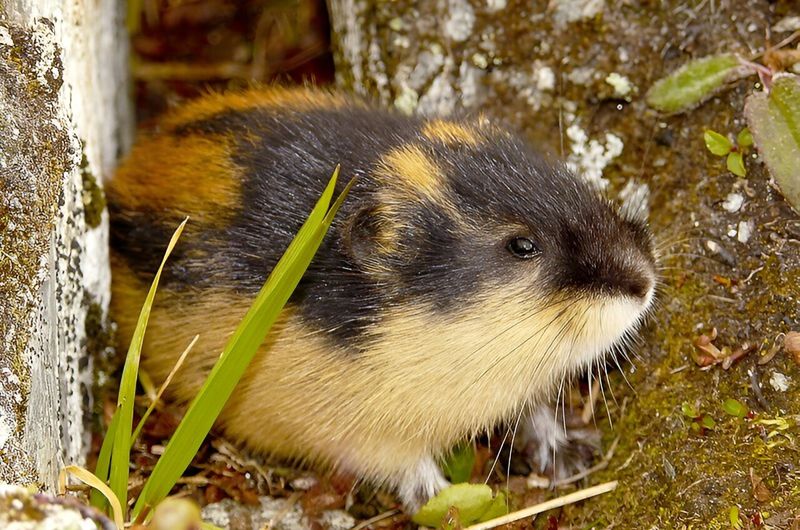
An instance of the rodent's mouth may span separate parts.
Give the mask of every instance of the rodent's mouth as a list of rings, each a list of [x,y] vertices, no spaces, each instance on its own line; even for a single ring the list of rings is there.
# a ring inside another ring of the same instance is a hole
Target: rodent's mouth
[[[591,302],[585,310],[585,316],[582,323],[583,329],[577,342],[584,347],[576,348],[575,368],[580,369],[592,364],[605,355],[613,352],[619,348],[627,348],[633,336],[652,308],[655,297],[655,288],[651,285],[643,296],[613,296],[599,298]]]

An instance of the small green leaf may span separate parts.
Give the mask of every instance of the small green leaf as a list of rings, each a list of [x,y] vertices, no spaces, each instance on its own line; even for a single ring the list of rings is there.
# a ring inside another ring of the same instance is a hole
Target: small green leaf
[[[733,146],[728,138],[712,130],[706,130],[704,133],[704,138],[705,144],[708,150],[715,155],[720,156],[724,156],[730,152]]]
[[[475,450],[473,444],[469,442],[465,442],[456,446],[450,456],[443,464],[443,471],[450,481],[455,484],[469,481],[475,461]]]
[[[715,421],[712,417],[708,415],[704,415],[701,421],[702,426],[707,429],[714,429],[716,425]]]
[[[120,417],[119,409],[118,407],[113,416],[103,440],[100,451],[98,456],[94,474],[103,482],[108,482],[111,453]],[[90,495],[90,505],[103,512],[108,504],[106,499],[100,491],[93,489]]]
[[[749,147],[753,145],[753,138],[752,134],[749,129],[745,127],[745,128],[741,130],[737,136],[736,140],[738,146],[743,147]]]
[[[663,112],[673,113],[687,110],[698,105],[710,97],[727,83],[741,77],[746,71],[740,67],[740,63],[737,57],[731,54],[720,54],[690,61],[669,75],[656,82],[648,91],[646,95],[646,102],[652,107]]]
[[[696,409],[692,405],[687,402],[683,402],[681,406],[681,410],[684,416],[688,417],[693,419],[698,417],[699,415]]]
[[[742,529],[742,523],[740,518],[738,506],[733,505],[729,511],[729,519],[731,524],[733,528],[738,529]]]
[[[744,166],[743,159],[741,152],[732,152],[727,155],[726,163],[728,170],[734,174],[740,177],[746,177],[746,170]]]
[[[451,506],[455,507],[459,510],[460,520],[463,525],[468,525],[477,521],[483,514],[487,512],[493,503],[492,490],[487,484],[469,484],[463,483],[453,485],[443,490],[437,495],[428,501],[412,518],[413,522],[425,526],[435,528],[439,526]]]
[[[508,505],[506,496],[504,492],[500,491],[497,494],[489,507],[480,517],[477,522],[483,522],[509,514]]]
[[[773,79],[773,85],[769,94],[761,92],[750,95],[745,102],[745,115],[756,146],[770,173],[775,180],[784,196],[796,211],[800,211],[800,152],[800,78],[787,74],[778,74]]]
[[[730,415],[742,418],[746,416],[748,411],[747,407],[737,400],[735,399],[729,398],[724,401],[722,408],[724,412]]]

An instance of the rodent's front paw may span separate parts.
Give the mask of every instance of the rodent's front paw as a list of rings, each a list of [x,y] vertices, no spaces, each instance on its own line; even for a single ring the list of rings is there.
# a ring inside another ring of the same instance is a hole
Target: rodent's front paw
[[[564,479],[589,468],[600,445],[600,433],[592,427],[565,427],[559,421],[556,412],[551,404],[543,404],[535,409],[522,423],[517,438],[516,449],[522,453],[534,471],[547,475],[556,481]]]
[[[431,457],[423,457],[416,465],[406,471],[400,480],[397,489],[404,511],[409,514],[414,514],[433,497],[450,484],[443,476],[439,467]]]

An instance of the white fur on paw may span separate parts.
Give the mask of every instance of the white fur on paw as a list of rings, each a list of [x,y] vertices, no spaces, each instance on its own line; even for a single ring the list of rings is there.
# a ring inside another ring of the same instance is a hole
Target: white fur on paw
[[[515,444],[527,457],[535,471],[543,473],[550,469],[554,479],[562,479],[587,468],[593,451],[597,448],[599,441],[599,434],[593,429],[584,429],[564,428],[552,404],[544,404],[535,408],[531,414],[523,420],[518,436],[519,444]]]
[[[424,457],[412,468],[406,471],[400,480],[398,486],[398,494],[406,511],[412,514],[419,510],[427,501],[449,485],[435,461],[430,457]]]
[[[567,445],[569,441],[564,429],[558,421],[553,408],[548,406],[538,406],[523,424],[521,433],[525,448],[539,465],[539,473],[544,472],[547,467],[552,465],[561,449]]]

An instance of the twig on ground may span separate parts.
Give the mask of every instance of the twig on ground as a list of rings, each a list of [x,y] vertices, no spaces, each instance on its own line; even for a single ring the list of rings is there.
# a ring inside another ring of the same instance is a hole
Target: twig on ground
[[[369,519],[363,521],[357,525],[352,528],[352,530],[362,530],[366,528],[375,523],[388,519],[402,513],[401,510],[394,509],[382,513]]]
[[[520,510],[511,513],[504,516],[470,526],[465,530],[487,530],[544,512],[552,509],[557,508],[571,504],[599,495],[612,491],[617,487],[619,481],[612,481],[588,488]]]

